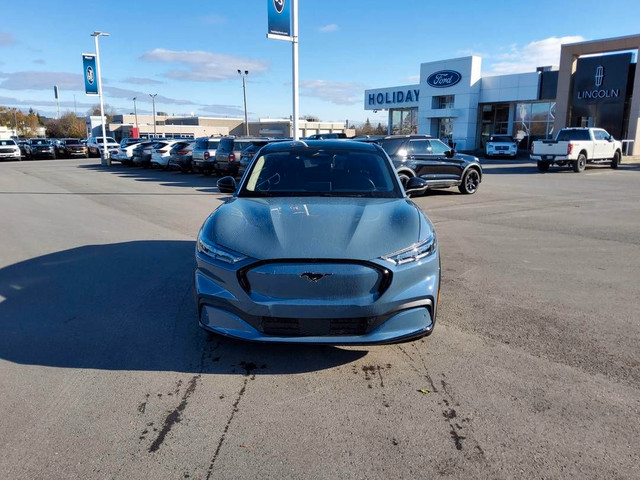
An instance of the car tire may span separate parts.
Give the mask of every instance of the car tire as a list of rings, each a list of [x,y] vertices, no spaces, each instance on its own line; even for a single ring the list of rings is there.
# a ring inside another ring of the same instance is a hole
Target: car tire
[[[550,167],[550,163],[548,162],[538,161],[537,163],[537,167],[540,172],[546,172],[548,171]]]
[[[586,167],[586,156],[583,154],[579,154],[577,160],[573,162],[573,168],[574,172],[579,173],[584,171]]]
[[[611,162],[611,168],[616,169],[617,169],[620,163],[620,152],[618,151],[617,150],[614,154],[614,155]]]
[[[480,182],[480,174],[478,170],[474,168],[469,168],[465,173],[462,179],[462,183],[458,187],[460,192],[464,194],[473,194],[476,192]]]

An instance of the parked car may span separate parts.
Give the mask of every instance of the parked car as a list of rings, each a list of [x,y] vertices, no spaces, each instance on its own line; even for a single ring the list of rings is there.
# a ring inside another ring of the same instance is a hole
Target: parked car
[[[31,138],[28,144],[29,158],[35,159],[40,158],[47,158],[54,159],[57,157],[55,148],[53,144],[47,139],[43,138]]]
[[[378,142],[390,157],[404,186],[406,186],[411,178],[420,177],[428,183],[429,189],[444,188],[457,186],[460,192],[466,194],[472,194],[476,192],[482,180],[483,171],[478,158],[473,156],[459,153],[438,139],[425,135],[396,135],[388,136]]]
[[[142,166],[146,168],[150,167],[151,156],[153,148],[158,142],[155,140],[149,140],[136,145],[132,151],[132,164],[138,166]]]
[[[21,153],[21,157],[27,159],[29,154],[28,144],[28,140],[19,140],[17,143],[19,147]]]
[[[390,161],[379,145],[335,140],[271,143],[263,147],[238,186],[233,176],[218,180],[219,191],[234,195],[213,212],[204,223],[197,237],[195,285],[200,327],[210,332],[251,341],[296,343],[369,344],[405,341],[431,334],[435,325],[441,273],[439,252],[434,227],[418,206],[407,198]],[[426,189],[426,181],[414,177],[407,188]]]
[[[564,128],[559,131],[555,140],[544,140],[534,141],[531,146],[531,159],[537,162],[538,169],[543,172],[548,171],[551,165],[568,166],[572,167],[575,172],[583,172],[587,163],[608,163],[613,169],[618,168],[622,158],[622,143],[614,139],[606,130],[599,128]]]
[[[512,158],[516,158],[518,149],[517,143],[511,136],[501,135],[490,136],[485,145],[485,156],[488,158],[502,156],[507,156]]]
[[[153,146],[152,153],[150,161],[152,167],[161,167],[168,170],[168,165],[171,149],[181,140],[165,140],[167,141],[162,141]]]
[[[102,151],[104,147],[103,137],[89,137],[87,140],[87,144],[88,152],[90,156],[98,157],[102,157]],[[111,154],[116,152],[120,145],[111,137],[106,137],[106,146],[109,157]]]
[[[192,153],[192,168],[194,172],[200,172],[206,175],[210,175],[214,170],[213,166],[215,159],[217,149],[220,143],[220,137],[204,137],[196,139],[196,141]]]
[[[215,155],[215,161],[213,167],[217,176],[228,175],[237,176],[239,171],[239,161],[243,150],[252,144],[253,141],[259,141],[264,139],[259,137],[243,137],[237,138],[233,136],[228,136],[221,139]]]
[[[118,161],[122,164],[126,165],[132,163],[133,159],[133,150],[144,140],[140,139],[124,138],[120,143],[120,145],[116,152],[111,155],[112,160]]]
[[[21,161],[21,153],[20,148],[15,140],[11,139],[0,139],[0,160],[6,160]]]
[[[88,150],[86,146],[81,143],[80,139],[76,138],[65,138],[60,140],[57,147],[59,156],[68,158],[75,157],[81,157],[88,158]]]
[[[192,171],[192,155],[195,144],[195,140],[184,140],[175,144],[170,151],[169,160],[168,164],[170,168],[178,169],[185,173]]]

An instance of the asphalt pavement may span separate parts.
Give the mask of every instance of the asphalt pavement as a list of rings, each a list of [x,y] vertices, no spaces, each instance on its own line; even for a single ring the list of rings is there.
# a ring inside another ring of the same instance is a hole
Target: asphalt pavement
[[[606,166],[590,167],[582,174],[554,168],[543,174],[527,161],[485,161],[485,176],[476,195],[465,196],[452,189],[431,192],[415,200],[435,223],[442,255],[443,277],[441,302],[434,334],[424,339],[393,346],[353,347],[262,345],[208,337],[197,328],[192,286],[194,239],[203,220],[221,201],[214,178],[119,166],[101,167],[97,159],[2,163],[0,171],[0,477],[8,479],[429,478],[638,478],[640,455],[640,163],[625,163],[616,171]]]

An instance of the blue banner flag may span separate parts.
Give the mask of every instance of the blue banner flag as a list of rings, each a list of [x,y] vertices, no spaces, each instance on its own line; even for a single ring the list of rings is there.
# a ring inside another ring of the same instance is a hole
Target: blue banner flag
[[[98,95],[98,85],[96,65],[96,58],[95,54],[82,54],[85,85],[85,91],[86,95]]]
[[[268,4],[268,34],[276,35],[289,36],[291,35],[291,21],[290,0],[267,0]]]

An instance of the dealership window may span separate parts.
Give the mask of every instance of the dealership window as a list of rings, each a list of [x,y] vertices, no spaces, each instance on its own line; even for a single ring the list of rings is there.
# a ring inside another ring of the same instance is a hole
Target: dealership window
[[[418,108],[403,108],[399,109],[390,109],[390,134],[410,134],[417,133],[418,117]]]
[[[510,104],[487,104],[481,106],[480,145],[484,146],[489,137],[493,135],[509,135],[509,114]]]
[[[454,107],[455,95],[446,95],[444,96],[433,96],[432,107],[434,109],[449,109]]]
[[[453,118],[440,118],[438,121],[438,134],[439,138],[451,145],[452,144],[453,130]]]
[[[544,139],[553,137],[553,125],[555,118],[555,110],[556,106],[555,102],[539,102],[535,103],[520,103],[516,104],[513,136],[519,143],[519,148],[528,148],[533,140]]]

